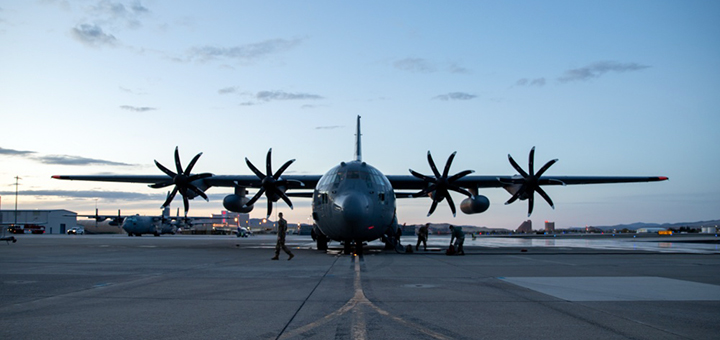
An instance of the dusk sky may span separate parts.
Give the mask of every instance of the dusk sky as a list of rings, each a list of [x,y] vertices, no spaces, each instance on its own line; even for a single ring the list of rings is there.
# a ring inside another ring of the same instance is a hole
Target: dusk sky
[[[262,168],[267,150],[272,147],[275,169],[291,158],[297,160],[285,174],[320,174],[353,157],[355,116],[362,115],[363,159],[387,175],[409,175],[408,168],[429,175],[426,153],[431,151],[440,168],[452,151],[458,151],[451,172],[473,169],[476,175],[511,175],[516,173],[506,158],[509,153],[526,169],[529,149],[536,146],[536,169],[553,158],[560,159],[546,175],[669,176],[666,182],[545,187],[557,207],[553,210],[537,195],[532,220],[537,229],[545,220],[555,221],[558,228],[640,222],[688,222],[720,218],[720,93],[720,2],[716,1],[291,1],[102,1],[8,0],[0,2],[0,191],[2,210],[14,207],[15,176],[19,176],[18,209],[66,209],[83,214],[93,213],[96,203],[101,213],[158,214],[167,189],[150,189],[146,185],[52,180],[51,175],[115,174],[161,175],[153,159],[173,169],[173,151],[178,145],[184,166],[199,152],[204,152],[193,172],[251,175],[244,157]],[[429,219],[430,198],[398,200],[400,223],[442,222],[514,229],[527,218],[527,201],[504,205],[511,195],[502,189],[482,189],[492,204],[484,214],[453,216],[444,201]],[[210,202],[191,200],[190,216],[219,213],[229,188],[210,188]],[[310,222],[310,199],[294,198],[294,211],[281,202],[277,205],[290,222]],[[250,216],[265,217],[264,198]],[[178,194],[172,210],[183,205]]]

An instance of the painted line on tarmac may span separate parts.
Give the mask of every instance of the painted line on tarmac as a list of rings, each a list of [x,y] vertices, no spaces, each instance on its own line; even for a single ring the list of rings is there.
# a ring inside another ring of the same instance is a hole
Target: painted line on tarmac
[[[297,336],[323,325],[351,311],[352,311],[352,316],[351,335],[353,340],[368,340],[367,327],[364,309],[368,308],[383,316],[387,317],[402,325],[416,330],[438,340],[450,340],[451,338],[410,321],[401,318],[393,315],[377,306],[366,298],[362,286],[360,260],[358,257],[353,257],[355,274],[354,283],[354,296],[347,303],[337,310],[327,315],[322,318],[284,334],[285,328],[276,339],[286,339]],[[303,307],[301,306],[298,311]]]

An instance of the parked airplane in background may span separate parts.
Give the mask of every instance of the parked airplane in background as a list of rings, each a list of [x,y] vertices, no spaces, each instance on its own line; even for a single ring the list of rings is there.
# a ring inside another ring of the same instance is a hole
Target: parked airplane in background
[[[286,161],[277,171],[272,172],[271,149],[267,153],[265,172],[261,172],[246,157],[246,163],[254,175],[214,175],[210,173],[191,174],[192,170],[202,153],[197,154],[183,170],[177,146],[175,150],[175,171],[170,170],[155,160],[156,166],[167,175],[80,175],[76,176],[56,175],[54,179],[96,181],[148,183],[153,189],[175,185],[162,206],[167,207],[178,192],[182,197],[186,215],[189,208],[189,199],[199,196],[207,200],[206,190],[213,186],[234,187],[236,191],[224,198],[223,205],[229,211],[247,213],[252,210],[256,201],[264,194],[267,199],[267,217],[271,215],[272,203],[283,200],[292,210],[293,206],[289,197],[312,197],[312,216],[316,226],[318,249],[326,249],[328,239],[344,242],[346,252],[350,252],[353,242],[357,253],[362,253],[362,242],[383,238],[395,247],[394,235],[397,228],[396,199],[427,196],[432,200],[428,215],[432,214],[440,202],[446,200],[454,216],[457,210],[449,191],[454,191],[467,196],[460,204],[461,211],[467,214],[482,213],[489,208],[490,203],[487,197],[479,194],[479,188],[505,188],[512,196],[505,204],[510,204],[518,200],[528,200],[528,216],[533,212],[535,191],[554,209],[554,204],[540,185],[563,185],[665,181],[668,177],[592,176],[542,176],[557,160],[550,160],[535,173],[534,168],[534,148],[530,150],[528,172],[521,168],[509,154],[508,160],[519,175],[483,176],[470,176],[473,170],[466,170],[453,175],[449,173],[455,153],[450,155],[442,172],[439,172],[429,151],[426,156],[433,174],[426,176],[410,169],[411,176],[386,176],[378,170],[362,160],[360,119],[358,115],[355,145],[355,156],[352,161],[342,162],[323,175],[281,175],[295,160]],[[259,188],[254,196],[248,200],[246,188]],[[401,193],[395,189],[417,191]]]
[[[191,227],[194,220],[199,219],[207,220],[222,219],[210,217],[183,217],[179,216],[179,208],[177,217],[171,217],[169,213],[170,211],[169,207],[165,207],[161,216],[142,216],[138,214],[126,217],[122,225],[122,229],[130,236],[140,236],[143,234],[151,234],[155,236],[159,236],[163,234],[175,234],[179,228],[187,227]]]

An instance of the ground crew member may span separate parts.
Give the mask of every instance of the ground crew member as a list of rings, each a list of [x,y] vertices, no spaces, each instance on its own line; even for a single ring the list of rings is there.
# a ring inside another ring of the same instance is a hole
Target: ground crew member
[[[465,237],[461,227],[455,227],[451,225],[450,224],[451,238],[450,242],[451,246],[453,244],[453,240],[455,240],[455,249],[457,254],[460,255],[464,255],[464,251],[463,246]]]
[[[283,213],[280,212],[278,215],[279,217],[278,223],[277,238],[277,243],[275,249],[275,255],[271,260],[279,260],[279,255],[280,249],[281,249],[290,256],[289,257],[288,260],[291,260],[294,256],[294,255],[285,244],[285,239],[287,231],[287,221],[283,217]]]
[[[427,251],[427,242],[429,230],[429,223],[424,224],[426,225],[420,227],[417,234],[418,234],[418,238],[417,243],[415,248],[417,252],[418,249],[419,251],[419,246],[422,241],[424,248],[425,251]]]

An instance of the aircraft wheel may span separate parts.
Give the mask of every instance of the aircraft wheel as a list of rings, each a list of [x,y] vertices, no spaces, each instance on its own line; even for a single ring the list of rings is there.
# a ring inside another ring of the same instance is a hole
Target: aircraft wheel
[[[157,232],[156,231],[153,235],[156,237],[159,237],[161,235]]]
[[[328,239],[323,235],[318,237],[317,238],[316,242],[317,244],[317,248],[318,250],[322,250],[324,251],[328,249]]]
[[[130,237],[135,236],[131,233],[128,233],[129,238]]]

